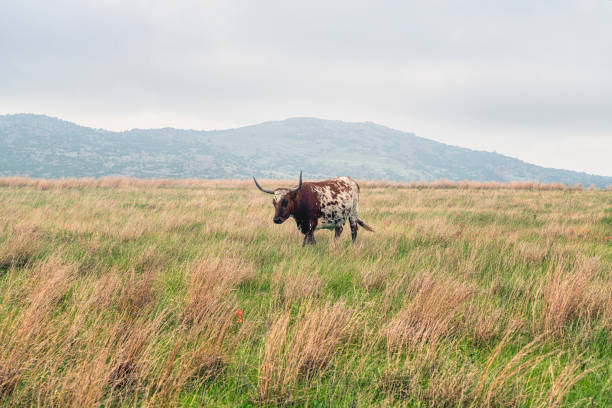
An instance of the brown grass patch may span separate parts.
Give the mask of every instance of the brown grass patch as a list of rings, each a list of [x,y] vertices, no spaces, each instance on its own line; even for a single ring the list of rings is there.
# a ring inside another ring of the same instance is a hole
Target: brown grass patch
[[[389,276],[389,269],[379,263],[373,265],[362,269],[360,274],[362,286],[369,292],[384,289],[386,281]]]
[[[8,269],[12,267],[23,267],[28,263],[39,249],[42,243],[43,235],[42,229],[38,225],[29,223],[19,223],[12,228],[8,228],[9,230],[6,234],[4,240],[0,245],[0,272]]]
[[[479,304],[474,302],[469,305],[465,310],[463,316],[465,327],[469,328],[476,343],[483,345],[487,344],[493,339],[502,333],[504,322],[503,323],[504,314],[502,309],[493,307],[487,303],[483,304]]]
[[[459,309],[468,298],[474,293],[474,289],[468,284],[442,280],[430,274],[426,274],[414,279],[406,295],[406,303],[397,315],[383,328],[383,332],[389,346],[394,347],[409,345],[421,347],[427,344],[435,344],[444,336],[450,334],[453,328],[452,322]]]
[[[311,304],[307,305],[294,324],[290,327],[290,312],[284,312],[269,329],[266,336],[263,359],[259,368],[258,401],[263,402],[278,403],[282,401],[287,402],[299,378],[309,379],[318,374],[327,366],[343,339],[351,334],[350,320],[353,312],[343,304],[327,304],[316,308]]]
[[[55,340],[57,326],[49,323],[51,317],[69,291],[76,275],[77,266],[66,264],[55,258],[51,258],[35,267],[26,291],[22,295],[19,305],[16,305],[17,314],[6,318],[0,324],[0,343],[4,345],[0,350],[0,389],[5,397],[9,395],[20,381],[24,373],[31,367],[40,363],[37,356],[44,355],[49,347]]]
[[[549,253],[550,247],[526,242],[519,242],[517,245],[517,249],[520,256],[528,265],[536,265],[542,262]]]
[[[178,398],[178,394],[189,381],[201,384],[219,375],[227,364],[226,350],[236,345],[234,341],[227,344],[227,339],[236,323],[234,315],[238,306],[231,292],[235,286],[253,278],[254,271],[250,265],[232,258],[223,259],[213,258],[206,258],[194,262],[189,271],[189,282],[185,296],[185,306],[177,333],[178,337],[172,350],[162,362],[158,379],[151,392],[151,401],[166,401],[173,398]]]
[[[41,190],[91,187],[104,188],[125,188],[129,187],[148,188],[175,188],[179,187],[186,188],[213,188],[218,186],[239,188],[252,186],[251,179],[232,180],[186,179],[140,179],[124,177],[82,178],[47,179],[37,179],[22,177],[2,177],[0,181],[0,187],[33,187]],[[562,183],[543,183],[527,181],[523,182],[515,181],[511,182],[477,181],[455,181],[445,180],[401,182],[358,180],[359,186],[373,188],[399,188],[422,189],[451,189],[474,190],[495,190],[502,189],[540,191],[553,191],[558,190],[581,191],[585,188],[580,184],[567,186]],[[260,179],[261,183],[273,185],[294,185],[296,180],[274,179]]]
[[[147,312],[147,307],[156,299],[154,283],[155,277],[153,273],[140,273],[130,272],[118,289],[115,299],[114,306],[120,311],[130,316],[135,316],[139,314],[143,314]]]
[[[426,346],[422,349],[410,355],[402,361],[390,361],[386,369],[378,380],[379,389],[395,399],[411,401],[424,401],[426,406],[437,407],[451,407],[466,406],[473,401],[473,390],[477,372],[475,367],[468,364],[460,364],[445,357],[436,352],[434,348]]]
[[[324,283],[324,279],[315,272],[307,272],[308,268],[303,268],[301,272],[296,273],[288,272],[289,268],[287,264],[282,263],[275,268],[271,278],[271,287],[275,294],[275,299],[278,299],[281,304],[287,306],[296,301],[307,299],[314,299],[318,298]]]
[[[591,303],[587,297],[589,285],[594,276],[595,271],[593,261],[581,261],[569,273],[565,273],[563,260],[551,265],[547,274],[544,278],[543,285],[539,292],[542,297],[542,310],[539,318],[534,318],[534,322],[539,330],[552,335],[560,335],[569,321],[581,315],[588,321],[594,309],[587,307]]]
[[[237,285],[248,280],[253,279],[254,273],[253,267],[235,259],[206,258],[195,262],[191,269],[185,301],[186,302],[183,319],[185,323],[197,325],[214,316],[218,316],[220,310],[227,310],[227,302],[232,289]]]

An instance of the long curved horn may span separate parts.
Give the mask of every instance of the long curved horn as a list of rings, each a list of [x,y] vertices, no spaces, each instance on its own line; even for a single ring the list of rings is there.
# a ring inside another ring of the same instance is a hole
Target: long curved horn
[[[292,193],[296,192],[300,190],[302,186],[302,171],[300,171],[299,182],[299,184],[297,188],[290,191]]]
[[[268,190],[262,188],[257,181],[253,175],[253,179],[255,183],[255,184],[258,188],[260,190],[265,193],[272,194],[274,194],[274,191]]]

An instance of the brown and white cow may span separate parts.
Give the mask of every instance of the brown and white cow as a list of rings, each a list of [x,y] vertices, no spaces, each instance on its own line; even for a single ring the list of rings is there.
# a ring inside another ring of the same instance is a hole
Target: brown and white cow
[[[358,218],[358,204],[359,186],[351,177],[342,177],[316,182],[302,182],[302,172],[300,172],[299,183],[296,189],[278,188],[272,191],[262,188],[253,176],[253,179],[257,187],[263,192],[274,195],[273,204],[275,208],[274,223],[280,224],[291,217],[295,219],[298,230],[304,234],[303,246],[307,244],[316,244],[313,233],[317,229],[334,229],[336,239],[341,235],[344,223],[348,220],[351,229],[352,241],[356,240],[358,225],[369,231],[374,230]]]

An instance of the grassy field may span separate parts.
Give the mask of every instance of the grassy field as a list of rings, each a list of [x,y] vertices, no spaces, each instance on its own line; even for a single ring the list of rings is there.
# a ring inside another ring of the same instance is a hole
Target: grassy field
[[[432,188],[380,183],[361,183],[360,217],[377,231],[372,234],[361,229],[355,245],[350,245],[350,230],[336,242],[329,231],[316,232],[317,246],[301,248],[302,237],[291,220],[280,226],[272,224],[272,200],[248,182],[94,181],[35,182],[0,180],[0,403],[7,406],[255,406],[294,405],[323,406],[612,406],[612,191],[564,190],[558,187],[530,189],[528,184],[505,188],[437,184]]]

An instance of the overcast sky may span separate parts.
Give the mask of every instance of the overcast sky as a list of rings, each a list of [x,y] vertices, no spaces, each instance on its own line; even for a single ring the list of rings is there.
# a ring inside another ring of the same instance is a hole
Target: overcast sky
[[[301,116],[352,121],[371,121],[446,143],[507,154],[536,164],[612,176],[612,0],[540,1],[302,1],[102,0],[56,1],[0,0],[0,114],[26,112],[47,114],[89,126],[116,130],[170,126],[183,128],[218,129]]]

